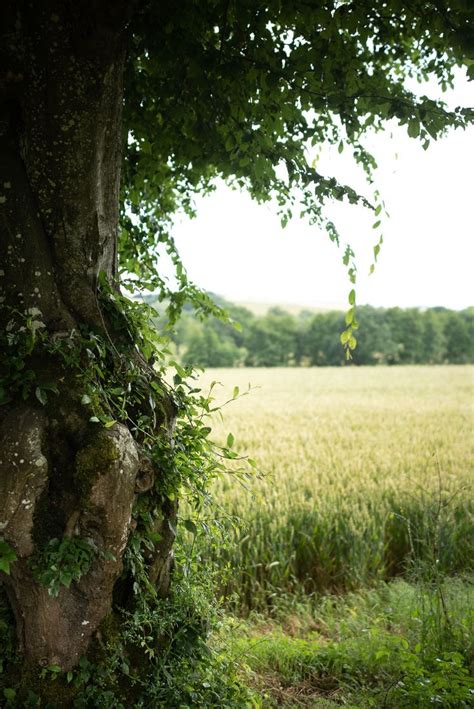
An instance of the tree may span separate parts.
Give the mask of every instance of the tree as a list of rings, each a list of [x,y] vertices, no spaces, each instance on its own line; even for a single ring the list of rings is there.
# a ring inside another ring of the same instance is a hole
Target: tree
[[[247,351],[242,348],[238,348],[230,337],[220,337],[211,324],[205,323],[201,330],[192,336],[188,343],[188,348],[183,356],[183,361],[190,366],[209,367],[232,367],[239,366],[245,358]]]
[[[344,363],[344,354],[338,340],[334,335],[342,330],[344,323],[343,313],[335,311],[317,314],[310,323],[306,333],[305,342],[305,353],[309,359],[310,365],[323,366],[340,365]]]
[[[446,356],[449,363],[462,364],[472,362],[474,358],[473,331],[473,313],[472,308],[459,312],[451,312],[446,320],[444,332],[446,339]]]
[[[2,580],[14,615],[17,648],[25,670],[42,665],[69,672],[87,652],[106,661],[97,650],[106,617],[110,627],[122,628],[125,614],[168,592],[179,491],[200,466],[185,464],[186,453],[208,434],[196,418],[194,439],[190,432],[185,390],[180,372],[171,391],[153,364],[152,335],[144,323],[140,308],[118,290],[137,281],[168,299],[171,323],[187,299],[202,313],[214,305],[188,281],[170,234],[172,215],[181,208],[192,214],[192,194],[211,190],[216,175],[248,189],[257,200],[277,199],[285,222],[296,208],[313,222],[322,219],[324,202],[334,198],[373,208],[377,216],[383,207],[307,164],[305,146],[325,142],[349,146],[370,181],[375,159],[363,148],[363,135],[393,119],[426,145],[450,126],[465,126],[474,119],[472,109],[447,110],[441,102],[413,95],[404,79],[433,77],[444,87],[451,83],[455,65],[465,65],[473,76],[473,6],[469,0],[386,0],[267,1],[183,0],[176,2],[67,0],[7,0],[2,4],[0,98],[0,219],[2,382],[0,490]],[[160,277],[159,243],[175,262],[178,287],[174,290]],[[147,657],[135,655],[135,666],[150,667],[151,648]],[[355,279],[350,250],[345,252],[351,278]],[[328,224],[330,238],[339,240],[334,225]]]
[[[422,362],[432,364],[438,364],[443,362],[446,348],[446,339],[443,330],[443,325],[442,318],[434,309],[429,309],[421,315],[423,326],[423,335]]]
[[[357,348],[354,354],[354,361],[358,364],[362,365],[373,364],[385,364],[388,362],[396,361],[398,352],[397,344],[392,338],[392,334],[388,323],[386,320],[386,311],[368,306],[359,308],[359,317],[363,331],[363,335],[359,340]]]
[[[418,310],[412,308],[404,310],[397,308],[392,308],[387,310],[387,319],[392,337],[396,354],[392,361],[407,364],[419,363],[423,361],[423,323]]]
[[[285,366],[295,363],[295,357],[298,344],[297,322],[294,317],[279,308],[275,307],[270,309],[266,315],[254,320],[250,325],[246,344],[248,351],[248,355],[246,359],[246,364],[252,366],[272,367],[277,366]]]

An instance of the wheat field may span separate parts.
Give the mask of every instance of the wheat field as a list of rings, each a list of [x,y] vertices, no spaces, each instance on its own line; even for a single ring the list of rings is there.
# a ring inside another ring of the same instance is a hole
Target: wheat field
[[[204,392],[212,380],[220,383],[215,389],[217,403],[229,400],[236,385],[243,394],[250,383],[251,391],[223,408],[224,421],[214,420],[214,438],[222,443],[231,431],[237,451],[256,460],[264,476],[242,484],[232,475],[222,476],[215,484],[214,495],[226,542],[214,547],[211,553],[220,568],[228,570],[225,592],[240,608],[266,608],[279,593],[347,590],[402,574],[427,560],[449,574],[466,572],[472,562],[472,503],[470,482],[472,470],[473,366],[405,367],[208,370],[201,380]]]

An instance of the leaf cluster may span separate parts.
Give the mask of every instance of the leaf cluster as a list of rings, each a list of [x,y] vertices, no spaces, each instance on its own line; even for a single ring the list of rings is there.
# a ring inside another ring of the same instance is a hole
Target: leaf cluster
[[[452,109],[410,87],[433,78],[444,90],[452,85],[455,67],[463,67],[472,78],[474,65],[473,6],[468,0],[388,0],[382,4],[367,0],[322,0],[312,3],[299,0],[260,2],[219,0],[145,4],[134,16],[125,84],[124,119],[125,158],[122,185],[122,223],[120,254],[122,274],[139,280],[179,307],[186,298],[205,309],[209,307],[188,280],[170,233],[176,212],[194,213],[194,194],[212,191],[216,176],[249,191],[257,201],[277,200],[283,225],[295,214],[317,223],[324,222],[324,204],[334,199],[372,207],[377,218],[381,208],[376,192],[371,199],[339,181],[335,175],[320,173],[310,156],[320,146],[330,144],[349,150],[371,184],[376,162],[363,143],[366,136],[392,123],[406,127],[409,136],[422,142],[424,147],[452,127],[465,127],[474,120],[473,108]],[[175,265],[177,285],[175,290],[162,278],[161,262],[166,253]],[[326,225],[331,240],[339,242],[337,227],[329,221]],[[351,282],[356,282],[352,254],[346,254]],[[345,343],[350,352],[354,327],[349,323]],[[375,260],[381,245],[379,240],[374,250]]]
[[[69,588],[72,582],[77,582],[89,571],[94,560],[101,553],[89,540],[76,537],[64,537],[60,539],[54,538],[49,540],[43,549],[39,550],[29,558],[29,565],[35,579],[48,589],[48,594],[54,597],[58,596],[61,586]]]

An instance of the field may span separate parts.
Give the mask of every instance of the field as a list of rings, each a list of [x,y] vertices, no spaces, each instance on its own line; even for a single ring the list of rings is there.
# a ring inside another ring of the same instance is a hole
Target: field
[[[438,652],[447,664],[443,677],[457,674],[444,655],[453,653],[462,679],[468,656],[458,651],[466,651],[468,575],[472,562],[472,508],[470,482],[472,467],[472,367],[454,367],[210,370],[201,382],[205,388],[213,379],[223,383],[215,389],[217,401],[230,399],[235,385],[243,394],[251,383],[252,390],[224,408],[224,422],[215,421],[214,436],[223,443],[231,431],[238,451],[256,460],[264,475],[242,484],[231,474],[216,482],[215,493],[224,542],[201,552],[218,563],[228,612],[240,618],[237,631],[229,632],[237,652],[249,657],[251,680],[270,703],[288,706],[328,706],[354,700],[354,687],[343,680],[346,647],[365,669],[366,678],[373,676],[361,654],[374,651],[377,687],[394,680],[387,667],[393,665],[404,675],[394,658],[400,658],[399,640],[403,638],[406,653]],[[389,692],[386,706],[429,706],[435,695],[402,694]],[[380,706],[380,696],[371,684],[360,695],[361,677],[355,706]],[[465,706],[461,679],[458,695],[438,694],[444,706]],[[323,659],[313,636],[324,627],[324,653],[333,652],[333,660]],[[329,674],[318,670],[319,684],[305,686],[323,661],[334,667]],[[425,670],[435,683],[426,667],[417,676],[422,688]],[[415,632],[418,625],[424,635],[423,643]],[[453,630],[448,643],[444,630]]]

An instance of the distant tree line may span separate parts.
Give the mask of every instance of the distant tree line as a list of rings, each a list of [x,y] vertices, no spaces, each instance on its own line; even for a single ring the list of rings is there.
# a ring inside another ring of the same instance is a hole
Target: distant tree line
[[[344,328],[344,313],[336,311],[317,313],[302,310],[296,317],[279,307],[272,307],[265,315],[257,316],[247,309],[212,296],[241,327],[239,329],[215,319],[198,320],[191,311],[187,311],[175,329],[173,340],[178,358],[185,364],[207,367],[335,366],[346,364],[345,355],[338,336]],[[445,363],[458,364],[474,362],[474,340],[473,336],[474,306],[460,312],[439,307],[427,309],[376,308],[369,306],[360,306],[357,311],[360,327],[357,347],[353,355],[353,363],[358,365],[437,364]]]

